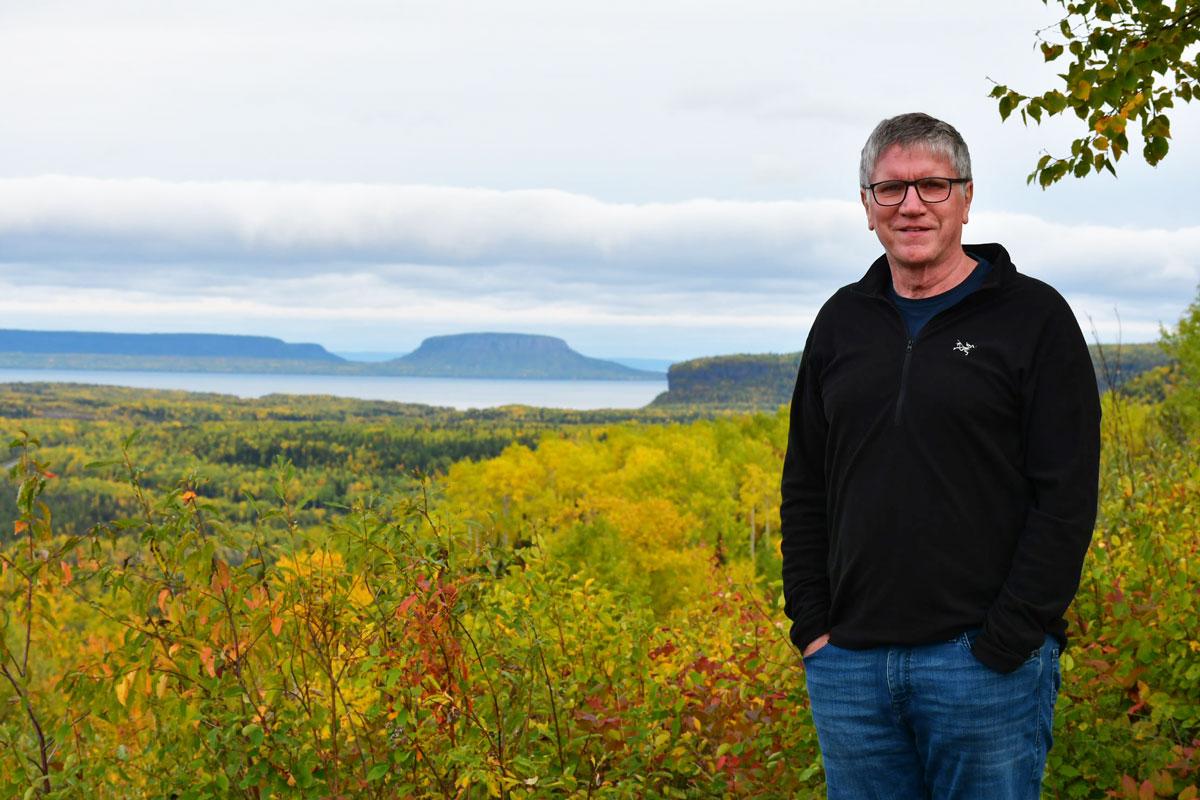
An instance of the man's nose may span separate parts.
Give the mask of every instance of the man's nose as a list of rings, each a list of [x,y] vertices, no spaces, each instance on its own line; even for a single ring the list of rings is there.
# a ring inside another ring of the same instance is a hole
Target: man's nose
[[[925,209],[925,205],[918,193],[916,185],[909,185],[900,207],[901,213],[922,213]]]

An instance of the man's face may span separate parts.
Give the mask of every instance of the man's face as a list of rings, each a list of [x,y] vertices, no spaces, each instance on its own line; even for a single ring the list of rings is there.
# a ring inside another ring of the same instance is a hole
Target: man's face
[[[871,198],[869,190],[860,191],[870,229],[875,231],[893,266],[912,269],[934,267],[952,263],[962,255],[961,242],[962,227],[967,221],[974,184],[968,183],[964,194],[961,184],[952,185],[949,199],[936,203],[925,203],[919,197],[915,187],[910,186],[903,202],[897,206],[880,206]],[[889,180],[914,180],[927,177],[959,178],[949,159],[921,147],[909,148],[893,145],[881,155],[876,164],[870,182]]]

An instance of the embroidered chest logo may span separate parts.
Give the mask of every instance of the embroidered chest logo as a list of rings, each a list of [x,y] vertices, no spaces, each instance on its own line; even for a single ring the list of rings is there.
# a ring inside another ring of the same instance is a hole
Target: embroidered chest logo
[[[956,345],[952,348],[956,351],[961,352],[964,356],[968,356],[975,347],[976,346],[968,342],[966,343],[960,340],[956,340]]]

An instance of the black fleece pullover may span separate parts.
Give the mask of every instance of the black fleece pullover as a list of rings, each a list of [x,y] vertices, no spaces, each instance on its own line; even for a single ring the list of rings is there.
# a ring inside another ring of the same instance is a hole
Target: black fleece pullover
[[[942,642],[982,625],[973,654],[991,669],[1010,673],[1022,664],[1050,632],[1066,647],[1065,612],[1076,591],[1096,516],[1099,461],[1099,395],[1090,356],[1079,326],[1062,296],[1047,284],[1018,272],[999,244],[964,245],[966,252],[988,260],[993,268],[979,289],[936,316],[911,340],[896,308],[887,298],[890,275],[886,257],[880,257],[860,281],[840,289],[820,310],[805,343],[790,409],[790,425],[781,483],[783,584],[792,642],[801,649],[826,631],[836,646],[852,649]]]

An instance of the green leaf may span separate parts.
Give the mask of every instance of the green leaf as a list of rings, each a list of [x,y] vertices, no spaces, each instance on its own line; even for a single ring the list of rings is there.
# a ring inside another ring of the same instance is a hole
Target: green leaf
[[[1125,133],[1121,133],[1116,135],[1110,136],[1110,145],[1113,155],[1116,160],[1120,159],[1124,152],[1127,152],[1129,148],[1128,139]]]
[[[1062,93],[1055,90],[1056,91],[1050,91],[1044,94],[1041,99],[1043,105],[1051,115],[1057,115],[1066,109],[1068,102],[1066,98]]]
[[[242,735],[247,737],[253,747],[258,747],[263,743],[264,737],[264,733],[262,729],[259,725],[251,723],[243,727],[242,731]]]
[[[378,763],[372,766],[367,775],[368,782],[377,782],[387,775],[390,769],[390,765],[385,762],[381,763]]]
[[[1162,114],[1153,118],[1143,127],[1143,136],[1150,137],[1157,137],[1170,138],[1170,127],[1169,119]]]
[[[1169,143],[1167,139],[1163,137],[1154,137],[1146,145],[1143,151],[1144,156],[1148,164],[1155,165],[1162,160],[1166,156],[1169,149]]]
[[[1010,93],[999,100],[999,112],[1002,120],[1006,120],[1011,113],[1015,104]]]

